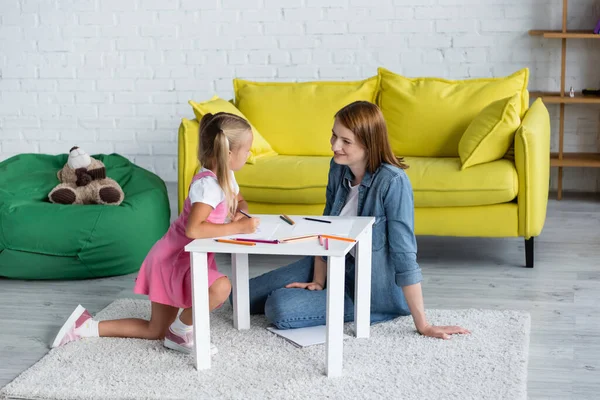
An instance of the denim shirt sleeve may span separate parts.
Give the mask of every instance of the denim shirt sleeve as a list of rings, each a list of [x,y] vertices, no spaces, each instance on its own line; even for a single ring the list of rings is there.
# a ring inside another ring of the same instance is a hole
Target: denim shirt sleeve
[[[422,279],[422,275],[420,267],[417,262],[417,246],[414,231],[414,204],[412,187],[408,178],[404,173],[394,177],[391,181],[388,189],[383,200],[387,222],[389,248],[391,260],[395,268],[396,274],[395,279],[397,286],[403,287],[419,283]]]

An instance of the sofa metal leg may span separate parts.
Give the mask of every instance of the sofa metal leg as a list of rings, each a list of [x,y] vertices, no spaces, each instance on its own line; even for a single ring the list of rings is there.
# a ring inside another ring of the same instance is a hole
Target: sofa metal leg
[[[532,237],[528,239],[525,239],[525,248],[526,264],[526,268],[533,268],[534,266],[534,237]]]

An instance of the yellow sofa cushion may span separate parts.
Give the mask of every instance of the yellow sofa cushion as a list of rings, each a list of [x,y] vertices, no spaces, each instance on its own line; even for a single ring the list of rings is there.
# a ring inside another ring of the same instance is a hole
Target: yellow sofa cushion
[[[461,172],[461,162],[459,158],[442,158],[406,157],[405,161],[410,167],[406,171],[411,181],[414,193],[415,207],[446,207],[497,204],[512,201],[517,195],[519,185],[514,163],[503,159],[475,166]],[[324,204],[330,157],[286,156],[278,155],[258,159],[254,165],[246,165],[235,173],[242,194],[249,203]]]
[[[518,177],[514,163],[509,160],[502,159],[483,164],[477,165],[462,171],[460,158],[406,157],[405,161],[409,166],[406,172],[410,179],[413,187],[415,202],[415,207],[447,207],[478,206],[505,203],[513,200],[517,197],[519,186]]]
[[[210,113],[214,114],[220,112],[227,112],[241,117],[247,120],[249,119],[231,103],[214,95],[210,100],[198,103],[191,100],[189,102],[198,121],[200,121],[205,114]],[[247,163],[254,163],[257,157],[265,155],[274,155],[275,153],[268,142],[263,137],[255,127],[251,124],[253,135],[253,141]]]
[[[236,181],[240,187],[240,191],[246,200],[250,202],[267,203],[314,204],[325,204],[325,193],[331,156],[293,156],[277,155],[269,157],[261,157],[254,165],[246,165],[240,170],[235,172]]]
[[[511,96],[520,93],[519,116],[523,116],[528,106],[529,96],[527,89],[529,74],[527,67],[507,77],[460,80],[449,80],[438,78],[408,78],[394,73],[383,68],[379,68],[380,90],[377,101],[386,119],[392,147],[395,154],[402,156],[458,157],[458,144],[466,128],[482,109],[494,101]]]
[[[312,82],[256,82],[239,79],[234,79],[235,103],[238,108],[254,125],[278,154],[289,155],[331,156],[331,150],[329,141],[335,113],[344,106],[357,100],[375,101],[378,78],[374,77],[362,81]]]
[[[475,118],[468,127],[461,138],[458,149],[460,158],[462,163],[461,169],[463,170],[471,166],[492,161],[502,158],[514,142],[514,135],[521,122],[518,111],[520,107],[520,94],[515,94],[513,96],[493,102],[482,110]]]

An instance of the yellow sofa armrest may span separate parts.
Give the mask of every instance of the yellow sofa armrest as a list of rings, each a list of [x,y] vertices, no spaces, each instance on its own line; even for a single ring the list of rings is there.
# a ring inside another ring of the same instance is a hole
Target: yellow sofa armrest
[[[518,227],[519,235],[527,239],[540,235],[545,222],[548,198],[550,167],[550,120],[548,111],[541,99],[537,99],[525,115],[522,122],[515,135],[515,160],[519,181],[518,207],[519,217],[519,223]]]
[[[197,153],[198,152],[199,130],[199,124],[197,120],[190,120],[183,118],[178,131],[178,213],[181,213],[193,177],[198,169],[199,165]]]

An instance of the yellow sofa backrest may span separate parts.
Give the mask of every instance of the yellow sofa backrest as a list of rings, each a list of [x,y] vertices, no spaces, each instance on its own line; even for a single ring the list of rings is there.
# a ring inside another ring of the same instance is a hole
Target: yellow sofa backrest
[[[178,209],[180,213],[183,208],[183,204],[188,194],[190,184],[193,177],[199,169],[198,152],[199,137],[198,133],[199,127],[199,123],[196,119],[190,120],[183,118],[179,128],[178,137]]]
[[[385,117],[393,151],[397,156],[458,157],[458,144],[467,127],[481,110],[493,102],[520,93],[521,97],[520,108],[518,112],[521,117],[525,114],[529,103],[529,94],[527,90],[529,70],[525,68],[507,77],[460,80],[449,80],[438,78],[408,78],[394,73],[383,68],[378,68],[379,90],[377,102]]]
[[[376,76],[362,81],[274,82],[256,82],[239,79],[234,79],[235,105],[252,123],[271,146],[276,153],[283,155],[331,156],[330,140],[335,113],[344,106],[358,100],[374,102],[377,92],[378,80]]]

